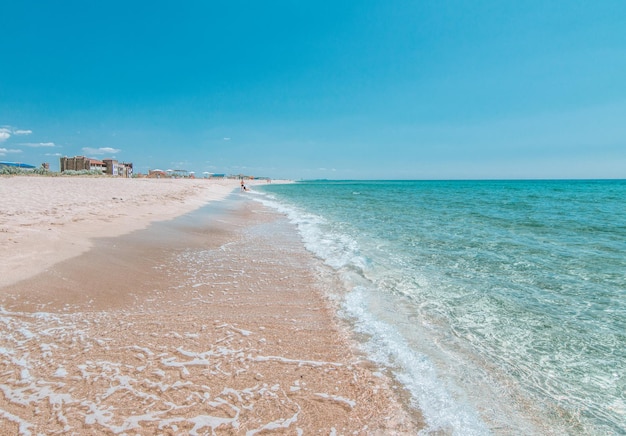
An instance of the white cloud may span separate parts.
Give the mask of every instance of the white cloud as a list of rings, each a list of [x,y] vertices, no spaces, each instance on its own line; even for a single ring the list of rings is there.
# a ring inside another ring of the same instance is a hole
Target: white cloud
[[[20,145],[30,147],[55,147],[55,144],[52,142],[43,142],[39,143],[21,143],[17,145]]]
[[[14,129],[10,126],[6,126],[0,127],[0,142],[6,141],[8,139],[13,135],[28,135],[32,133],[32,130],[20,129]]]
[[[16,149],[12,149],[0,148],[0,156],[5,156],[6,154],[15,153],[21,153],[22,151],[23,150]]]
[[[0,128],[0,142],[3,142],[10,138],[11,134],[11,130],[10,130],[6,128]]]
[[[114,154],[118,153],[122,150],[109,147],[103,147],[97,148],[85,147],[81,150],[86,154],[97,155]]]

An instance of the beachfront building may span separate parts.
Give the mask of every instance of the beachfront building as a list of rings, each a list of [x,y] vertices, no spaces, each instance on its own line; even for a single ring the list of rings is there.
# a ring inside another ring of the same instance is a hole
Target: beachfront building
[[[104,162],[96,159],[88,158],[84,156],[76,156],[72,157],[60,157],[60,172],[69,171],[99,170],[104,172]]]
[[[148,173],[148,178],[157,178],[157,179],[169,177],[169,176],[167,172],[160,169],[150,169]]]
[[[101,160],[90,158],[83,156],[76,156],[72,157],[60,157],[60,172],[69,171],[100,171],[104,174],[123,177],[132,177],[133,173],[133,164],[123,162],[121,163],[116,160],[110,159]]]
[[[133,175],[133,163],[118,162],[117,160],[109,159],[103,160],[105,167],[105,173],[110,175],[131,178]]]

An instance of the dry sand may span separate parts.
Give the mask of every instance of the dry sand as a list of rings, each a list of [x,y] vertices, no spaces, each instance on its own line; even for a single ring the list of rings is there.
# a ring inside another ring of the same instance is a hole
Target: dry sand
[[[212,199],[223,198],[239,186],[234,181],[221,185],[213,182],[178,180],[54,179],[21,177],[0,179],[0,193],[11,200],[0,216],[3,287],[0,287],[0,434],[179,434],[414,434],[419,424],[398,404],[398,387],[362,356],[354,352],[346,329],[337,320],[318,273],[323,267],[305,250],[290,223],[283,217],[244,197],[208,210],[203,209],[169,221],[163,221],[192,210]],[[14,250],[21,258],[17,263],[5,252]],[[46,252],[60,250],[56,261]],[[32,198],[48,199],[46,207]]]
[[[27,277],[60,261],[83,253],[91,247],[91,238],[118,235],[145,227],[154,221],[170,219],[199,207],[209,201],[222,199],[239,186],[237,180],[173,179],[143,179],[71,177],[0,177],[0,247],[0,287]]]

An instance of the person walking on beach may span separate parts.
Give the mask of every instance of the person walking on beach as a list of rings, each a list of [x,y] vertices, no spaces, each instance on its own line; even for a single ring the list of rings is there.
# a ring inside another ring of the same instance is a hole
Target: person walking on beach
[[[245,191],[245,187],[243,179],[241,179],[241,184],[240,182],[241,187],[241,191]]]

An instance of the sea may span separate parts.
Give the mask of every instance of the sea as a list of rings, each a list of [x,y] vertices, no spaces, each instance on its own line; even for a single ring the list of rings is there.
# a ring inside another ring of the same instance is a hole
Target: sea
[[[407,406],[421,412],[426,426],[421,435],[626,435],[626,180],[441,181],[320,181],[255,186],[253,198],[286,215],[295,224],[307,249],[320,259],[339,285],[329,290],[338,301],[339,315],[349,323],[367,356],[401,384],[407,395]]]

